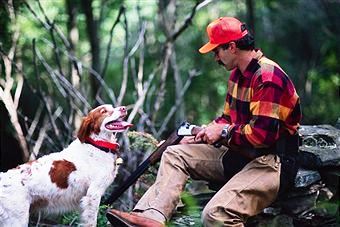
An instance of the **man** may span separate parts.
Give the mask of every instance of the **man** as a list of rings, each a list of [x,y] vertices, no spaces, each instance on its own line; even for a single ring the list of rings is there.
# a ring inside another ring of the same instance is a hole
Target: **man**
[[[214,52],[216,61],[227,69],[232,71],[228,83],[228,89],[223,115],[214,120],[194,137],[184,138],[179,145],[171,146],[163,153],[156,181],[139,201],[132,213],[127,213],[114,210],[109,211],[108,218],[112,223],[117,224],[121,221],[127,224],[138,226],[163,226],[166,221],[170,220],[171,215],[180,199],[180,195],[188,178],[203,180],[222,185],[203,210],[202,219],[204,226],[243,226],[248,217],[256,215],[269,205],[287,188],[291,186],[294,180],[298,166],[295,158],[298,150],[297,132],[301,115],[299,99],[292,82],[279,65],[265,57],[261,51],[254,48],[254,40],[244,24],[235,18],[229,17],[222,17],[209,24],[207,28],[209,42],[198,50],[202,53]]]

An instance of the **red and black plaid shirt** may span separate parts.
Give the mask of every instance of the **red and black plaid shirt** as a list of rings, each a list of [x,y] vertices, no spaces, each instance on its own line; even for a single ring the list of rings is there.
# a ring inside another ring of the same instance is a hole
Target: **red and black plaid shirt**
[[[263,56],[261,51],[257,49],[257,56],[249,63],[243,75],[239,69],[234,69],[231,74],[228,83],[228,89],[223,116],[215,121],[220,121],[223,119],[231,125],[231,135],[229,144],[245,147],[263,148],[272,146],[285,131],[292,135],[296,133],[302,116],[301,113],[299,98],[292,82],[285,72],[281,69],[279,65],[271,60]]]

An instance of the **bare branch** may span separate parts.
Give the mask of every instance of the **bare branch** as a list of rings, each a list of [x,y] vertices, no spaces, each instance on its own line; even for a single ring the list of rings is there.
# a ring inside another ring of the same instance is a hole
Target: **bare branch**
[[[213,1],[211,0],[206,0],[202,2],[197,1],[194,7],[193,7],[191,12],[186,18],[183,25],[169,37],[170,40],[167,41],[174,41],[178,38],[180,34],[186,30],[191,24],[194,17],[197,11],[211,2]]]
[[[164,119],[161,126],[156,135],[158,137],[166,130],[166,126],[167,126],[171,118],[178,108],[181,103],[182,103],[184,95],[189,87],[193,78],[199,75],[200,73],[195,70],[191,70],[189,73],[189,76],[179,96],[176,100],[175,104],[170,110],[167,115]]]
[[[139,64],[137,76],[137,92],[138,96],[140,96],[142,95],[143,87],[144,68],[144,47],[145,39],[144,39],[141,45],[140,55],[139,56]]]
[[[45,18],[46,22],[40,19],[38,15],[36,13],[34,9],[25,1],[23,3],[28,9],[36,19],[44,28],[48,30],[53,29],[55,30],[59,37],[63,42],[63,43],[68,49],[71,46],[67,39],[61,31],[57,26],[53,26],[53,28],[51,28],[51,24],[49,19],[46,14],[42,6],[41,5],[39,0],[37,0],[39,7],[43,14]]]
[[[189,26],[190,25],[191,25],[193,17],[195,16],[196,10],[199,4],[199,2],[196,2],[196,3],[192,10],[190,15],[187,16],[185,20],[183,25],[168,38],[172,41],[172,42],[176,40],[181,33],[186,30]]]
[[[140,32],[139,33],[138,38],[135,44],[131,49],[128,55],[128,57],[132,57],[137,50],[144,41],[144,39],[146,28],[146,22],[143,22],[141,28]]]
[[[161,68],[160,66],[162,65],[160,65],[153,71],[155,72],[151,73],[149,77],[147,82],[144,85],[143,93],[142,94],[139,98],[134,105],[133,109],[130,113],[127,121],[131,123],[135,117],[138,111],[143,104],[146,96],[150,87],[151,84],[156,74],[160,69]]]
[[[171,57],[170,61],[173,71],[173,76],[175,83],[175,98],[176,100],[180,98],[181,91],[183,90],[183,82],[181,76],[180,71],[177,64],[176,53],[177,52],[174,52]],[[184,103],[182,102],[179,106],[175,116],[175,121],[176,125],[180,123],[179,121],[181,121],[185,118]]]
[[[19,101],[21,94],[23,86],[24,80],[22,75],[19,75],[17,78],[17,84],[14,97],[14,105],[15,109],[18,109]]]
[[[24,161],[27,161],[29,157],[29,151],[27,142],[26,142],[22,128],[19,122],[17,111],[19,101],[22,89],[23,84],[22,75],[18,73],[18,82],[15,93],[14,97],[12,97],[11,92],[14,86],[14,80],[12,77],[12,60],[14,59],[16,48],[17,42],[20,34],[18,24],[17,26],[12,0],[8,0],[7,4],[9,15],[11,21],[14,25],[14,31],[12,35],[11,47],[7,55],[0,49],[0,53],[2,60],[4,64],[5,72],[5,79],[1,85],[5,87],[0,87],[0,97],[4,104],[9,114],[11,122],[15,130],[15,135],[18,140],[20,146],[22,150],[22,157]]]
[[[136,90],[139,98],[142,95],[143,87],[144,66],[144,61],[145,55],[144,57],[145,51],[145,44],[146,42],[145,31],[144,34],[140,47],[141,46],[139,54],[139,63],[137,76],[137,80],[136,84],[137,88]],[[140,26],[146,26],[143,21],[140,14],[141,9],[140,8],[140,2],[139,2],[136,7],[137,12]]]
[[[140,115],[141,116],[139,122],[137,126],[137,129],[140,128],[139,126],[146,124],[149,128],[152,134],[155,135],[157,134],[157,131],[155,127],[154,122],[152,122],[149,115],[145,113],[142,109],[139,109],[138,112]],[[144,129],[140,129],[137,131],[144,131]]]
[[[108,86],[102,78],[94,69],[89,66],[84,65],[80,60],[73,55],[70,54],[67,50],[63,50],[63,53],[70,59],[74,62],[76,62],[77,68],[81,71],[82,69],[87,70],[89,71],[90,75],[95,77],[95,78],[99,83],[101,88],[103,88],[107,93],[110,99],[113,104],[116,104],[116,98],[114,93],[112,89],[108,87]],[[52,43],[45,39],[42,39],[46,44],[52,48],[54,48]],[[56,48],[60,49],[59,47]]]
[[[123,99],[125,95],[127,85],[128,75],[128,64],[129,60],[128,51],[128,42],[129,38],[128,33],[128,25],[126,15],[124,12],[124,16],[125,34],[125,44],[124,51],[123,70],[123,76],[121,84],[121,87],[119,95],[117,99],[117,105],[121,105]]]
[[[159,89],[158,90],[158,94],[154,103],[154,107],[152,117],[152,121],[155,122],[156,120],[157,114],[160,108],[161,108],[161,104],[163,103],[165,92],[165,87],[168,70],[169,62],[170,57],[172,53],[172,49],[173,47],[172,43],[167,43],[165,48],[165,52],[162,63],[162,69],[161,73]]]
[[[53,120],[51,107],[48,101],[41,88],[40,87],[39,78],[39,74],[36,59],[37,55],[39,58],[39,55],[36,49],[35,43],[36,43],[34,39],[33,42],[33,55],[34,71],[36,78],[38,82],[38,94],[45,105],[48,115],[49,119],[53,129],[54,134],[55,133],[57,141],[60,143],[58,144],[63,144],[60,138],[59,137],[60,133],[58,128],[56,125],[55,121]]]
[[[43,108],[43,106],[44,105],[40,104],[35,114],[34,120],[31,123],[26,136],[28,142],[29,141],[31,140],[34,133],[36,129],[39,122],[39,120],[41,116]]]
[[[122,82],[119,96],[117,100],[117,105],[119,105],[121,104],[126,92],[128,75],[128,66],[129,60],[137,50],[144,40],[145,31],[146,27],[146,22],[142,23],[140,32],[139,33],[138,38],[134,46],[133,46],[129,52],[125,57],[123,63],[123,78]],[[128,33],[127,26],[126,24],[126,33]],[[126,38],[127,39],[128,39],[127,35]],[[127,48],[125,51],[127,52]]]
[[[103,68],[101,72],[101,74],[104,78],[105,75],[111,51],[111,45],[113,37],[113,33],[114,29],[119,22],[122,14],[125,13],[125,7],[123,6],[121,6],[119,10],[118,16],[117,17],[110,30],[110,36],[109,41],[107,47],[106,56],[104,62]]]
[[[49,125],[48,122],[48,118],[44,118],[42,125],[43,125],[39,130],[39,134],[34,146],[31,154],[30,159],[33,160],[37,158],[41,147],[43,143],[46,133],[47,130]]]
[[[91,51],[91,66],[94,70],[95,71],[99,73],[101,71],[100,48],[100,42],[98,21],[93,13],[92,0],[83,0],[79,2],[81,6],[85,15],[86,26],[86,30]],[[98,82],[99,81],[94,78],[96,77],[90,77],[90,82],[93,98],[96,100],[97,95],[100,95],[100,87]],[[99,77],[102,78],[102,76]]]
[[[34,41],[34,52],[47,71],[49,72],[48,76],[49,75],[58,88],[59,92],[65,97],[67,97],[66,90],[67,92],[72,97],[74,98],[69,100],[72,102],[78,100],[88,108],[90,108],[90,105],[87,100],[78,90],[74,88],[70,82],[62,75],[60,75],[57,71],[53,70],[43,57],[41,53],[35,47],[35,39]]]

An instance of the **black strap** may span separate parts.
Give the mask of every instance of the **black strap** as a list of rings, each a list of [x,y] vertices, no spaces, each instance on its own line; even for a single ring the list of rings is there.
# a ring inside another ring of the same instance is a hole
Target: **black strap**
[[[298,159],[299,147],[299,136],[297,132],[296,134],[292,135],[284,135],[277,141],[276,146],[275,152],[280,158],[281,165],[280,180],[280,186],[278,194],[280,196],[285,192],[291,188],[294,187],[296,175],[300,166]]]

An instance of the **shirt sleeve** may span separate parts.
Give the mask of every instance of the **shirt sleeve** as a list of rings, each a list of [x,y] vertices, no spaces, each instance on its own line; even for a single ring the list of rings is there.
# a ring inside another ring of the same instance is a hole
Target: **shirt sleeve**
[[[224,110],[221,116],[215,118],[215,120],[214,120],[216,123],[231,124],[231,120],[230,115],[229,105],[227,101],[226,101],[224,106]]]
[[[233,124],[230,135],[229,144],[244,147],[249,147],[262,148],[269,147],[275,143],[279,137],[280,124],[285,115],[289,114],[290,109],[281,105],[281,100],[283,96],[283,88],[270,81],[260,83],[255,87],[253,96],[250,102],[250,112],[252,116],[248,124]]]

